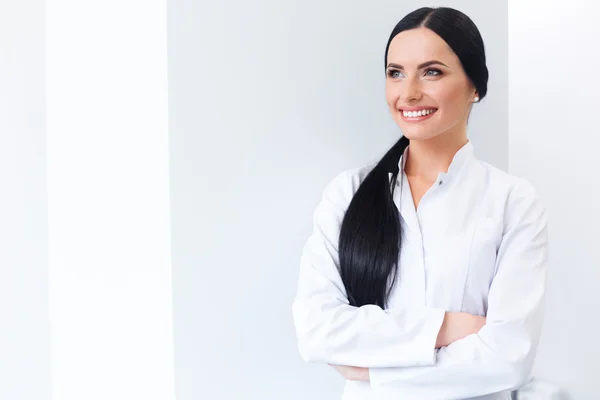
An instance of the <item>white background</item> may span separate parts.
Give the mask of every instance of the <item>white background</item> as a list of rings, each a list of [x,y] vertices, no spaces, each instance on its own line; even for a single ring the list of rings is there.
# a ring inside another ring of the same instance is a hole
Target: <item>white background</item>
[[[16,1],[0,1],[0,399],[13,400],[29,399],[49,400],[51,393],[50,358],[50,334],[48,300],[48,250],[46,180],[44,85],[44,2],[40,0],[20,0]]]
[[[58,400],[174,400],[174,385],[170,246],[166,0],[106,0],[99,2],[76,0],[46,0],[46,62],[47,162],[49,257],[49,299],[51,326],[53,399]]]
[[[599,139],[598,116],[600,85],[596,72],[600,69],[600,57],[597,50],[600,31],[592,1],[574,0],[568,3],[514,0],[509,3],[510,71],[509,163],[511,172],[525,177],[535,184],[548,206],[550,222],[549,289],[545,324],[535,370],[537,375],[566,389],[574,400],[600,399],[597,362],[600,357],[597,341],[600,328],[598,321],[600,273],[600,255],[597,242],[600,237],[600,184],[596,175]]]
[[[96,4],[72,0],[0,1],[0,382],[0,400],[129,399],[236,399],[338,399],[343,382],[329,367],[303,364],[297,352],[290,316],[301,247],[310,231],[310,219],[323,187],[337,172],[378,158],[400,135],[386,108],[383,92],[383,52],[390,30],[404,14],[425,4],[295,1],[218,2],[121,0]],[[594,239],[600,237],[597,184],[594,171],[599,83],[595,75],[600,63],[595,51],[600,34],[588,1],[574,0],[568,5],[531,0],[506,2],[449,1],[473,18],[484,36],[491,76],[488,97],[473,111],[469,132],[479,157],[532,181],[547,202],[551,218],[551,248],[547,318],[535,374],[568,390],[573,400],[600,398],[596,377],[599,262]]]

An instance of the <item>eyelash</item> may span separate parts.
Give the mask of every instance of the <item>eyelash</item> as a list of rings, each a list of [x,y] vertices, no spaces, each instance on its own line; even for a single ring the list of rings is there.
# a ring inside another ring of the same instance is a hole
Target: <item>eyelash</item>
[[[442,74],[442,73],[439,69],[433,68],[429,68],[425,70],[426,75],[429,72],[436,72],[436,74],[434,75],[428,75],[431,76],[441,76]],[[389,69],[387,74],[389,78],[394,78],[393,75],[396,72],[400,72],[399,70],[393,69]]]

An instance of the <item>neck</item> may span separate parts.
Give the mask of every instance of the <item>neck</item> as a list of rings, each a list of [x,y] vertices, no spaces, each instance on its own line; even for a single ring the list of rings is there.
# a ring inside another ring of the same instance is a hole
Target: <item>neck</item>
[[[442,134],[427,140],[411,140],[408,150],[408,154],[405,166],[405,171],[408,176],[427,181],[435,181],[441,171],[446,173],[457,151],[465,145],[468,141],[466,133],[459,135],[452,135]]]

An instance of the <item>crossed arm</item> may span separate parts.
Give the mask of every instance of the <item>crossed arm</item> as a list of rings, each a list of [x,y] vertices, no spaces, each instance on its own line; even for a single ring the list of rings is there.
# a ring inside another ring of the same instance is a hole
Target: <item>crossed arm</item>
[[[296,298],[292,307],[300,354],[306,361],[330,364],[349,379],[369,380],[372,387],[397,387],[406,390],[426,391],[433,397],[472,397],[517,388],[528,378],[535,355],[542,322],[547,254],[547,224],[545,211],[529,185],[516,192],[511,199],[511,211],[497,256],[497,272],[490,289],[486,319],[430,307],[407,307],[384,310],[374,305],[355,307],[349,305],[343,284],[338,272],[336,243],[346,203],[337,194],[334,181],[326,191],[314,215],[314,230],[303,251]]]

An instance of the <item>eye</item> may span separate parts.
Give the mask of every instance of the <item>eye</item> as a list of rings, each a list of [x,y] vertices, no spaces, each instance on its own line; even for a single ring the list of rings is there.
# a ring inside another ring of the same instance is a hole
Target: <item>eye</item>
[[[402,74],[399,70],[391,69],[389,69],[387,73],[388,77],[392,78],[393,79],[399,79]]]
[[[438,69],[432,68],[430,68],[426,70],[425,75],[428,76],[438,76],[442,75],[442,72]]]

